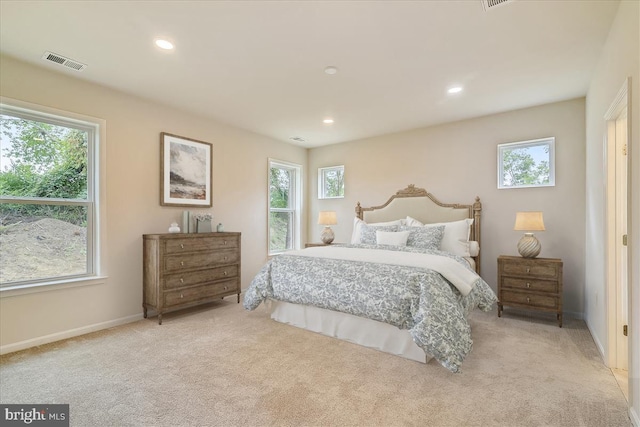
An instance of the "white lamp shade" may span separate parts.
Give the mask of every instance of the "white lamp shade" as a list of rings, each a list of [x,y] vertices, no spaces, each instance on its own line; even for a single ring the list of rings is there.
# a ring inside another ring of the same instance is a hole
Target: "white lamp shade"
[[[519,231],[544,231],[545,229],[543,218],[543,213],[538,211],[533,211],[529,212],[517,212],[515,221],[514,230]]]
[[[337,219],[336,212],[334,211],[320,211],[318,217],[318,224],[321,225],[336,225],[337,223]]]

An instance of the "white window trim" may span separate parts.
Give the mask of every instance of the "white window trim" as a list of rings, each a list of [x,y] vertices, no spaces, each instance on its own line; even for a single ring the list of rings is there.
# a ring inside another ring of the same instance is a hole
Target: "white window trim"
[[[302,166],[294,163],[269,158],[267,173],[267,252],[269,257],[289,251],[290,250],[272,252],[270,246],[270,214],[271,210],[270,203],[270,171],[272,167],[279,167],[291,169],[295,171],[293,198],[294,224],[293,239],[293,246],[292,250],[300,249],[301,245],[301,219],[302,197]]]
[[[89,223],[95,218],[93,225],[93,239],[92,244],[93,256],[91,261],[93,265],[93,273],[82,277],[56,278],[49,280],[16,283],[15,285],[8,285],[0,288],[0,298],[8,297],[80,286],[88,286],[106,282],[107,277],[106,252],[107,245],[106,234],[106,120],[98,118],[35,104],[6,97],[0,97],[0,103],[5,111],[9,113],[13,111],[22,114],[30,114],[34,111],[41,115],[54,119],[60,117],[64,118],[67,123],[74,122],[85,126],[89,125],[95,129],[95,144],[89,146],[88,150],[94,150],[93,155],[89,156],[91,161],[96,162],[91,165],[93,174],[88,177],[89,191],[93,191],[95,216],[88,219]]]

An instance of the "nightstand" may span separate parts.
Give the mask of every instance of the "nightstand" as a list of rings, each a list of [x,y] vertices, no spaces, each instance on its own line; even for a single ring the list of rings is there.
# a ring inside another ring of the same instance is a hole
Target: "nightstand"
[[[321,242],[318,242],[314,243],[305,243],[305,248],[314,247],[325,246],[338,245],[338,243],[333,243],[328,244]]]
[[[559,324],[562,328],[562,305],[563,263],[561,259],[551,258],[526,258],[514,256],[498,256],[498,316],[501,317],[503,306],[511,306],[523,309],[550,312],[556,312]]]

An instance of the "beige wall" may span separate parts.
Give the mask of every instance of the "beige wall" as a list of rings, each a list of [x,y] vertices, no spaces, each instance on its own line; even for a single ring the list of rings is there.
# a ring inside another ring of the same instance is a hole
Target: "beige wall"
[[[394,192],[411,184],[425,188],[445,203],[472,203],[478,195],[483,203],[482,226],[482,276],[495,290],[496,284],[497,255],[517,255],[516,245],[522,233],[513,231],[516,211],[543,210],[546,231],[536,234],[542,244],[542,257],[558,257],[564,259],[564,309],[580,317],[583,311],[584,249],[585,110],[585,98],[562,102],[469,120],[341,144],[311,149],[309,156],[309,236],[311,241],[318,241],[321,228],[315,222],[319,210],[337,210],[339,224],[333,227],[337,242],[349,241],[356,202],[360,201],[363,206],[381,205]],[[501,143],[535,139],[550,136],[556,137],[556,187],[497,190],[497,144]],[[345,199],[317,200],[317,168],[345,164]]]
[[[109,325],[141,315],[142,285],[142,234],[165,232],[172,221],[180,221],[182,208],[159,206],[159,134],[163,131],[213,143],[213,207],[214,221],[224,223],[226,231],[242,231],[242,271],[244,288],[266,260],[267,161],[269,157],[301,164],[306,169],[307,150],[150,102],[61,74],[35,67],[3,56],[0,62],[0,94],[6,97],[99,118],[106,120],[107,192],[107,245],[106,254],[108,280],[104,284],[0,298],[0,345],[5,346],[49,336],[63,337],[71,331],[82,332],[101,325]]]
[[[586,109],[587,140],[586,155],[587,178],[586,185],[586,202],[585,319],[595,340],[606,359],[609,353],[605,269],[605,204],[604,147],[605,125],[604,116],[627,78],[631,77],[630,99],[631,111],[631,133],[629,154],[631,167],[631,193],[630,238],[629,249],[631,257],[631,299],[629,376],[631,412],[636,425],[640,425],[640,246],[640,141],[640,3],[636,1],[622,1],[588,90]]]

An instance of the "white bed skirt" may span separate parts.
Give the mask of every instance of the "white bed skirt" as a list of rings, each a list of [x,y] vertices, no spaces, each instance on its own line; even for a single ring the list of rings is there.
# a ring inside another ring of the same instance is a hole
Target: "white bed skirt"
[[[427,363],[431,358],[427,358],[424,351],[415,344],[407,330],[402,330],[388,324],[344,313],[309,306],[271,300],[266,304],[271,313],[271,318],[279,322],[287,324],[340,339],[423,363]]]

